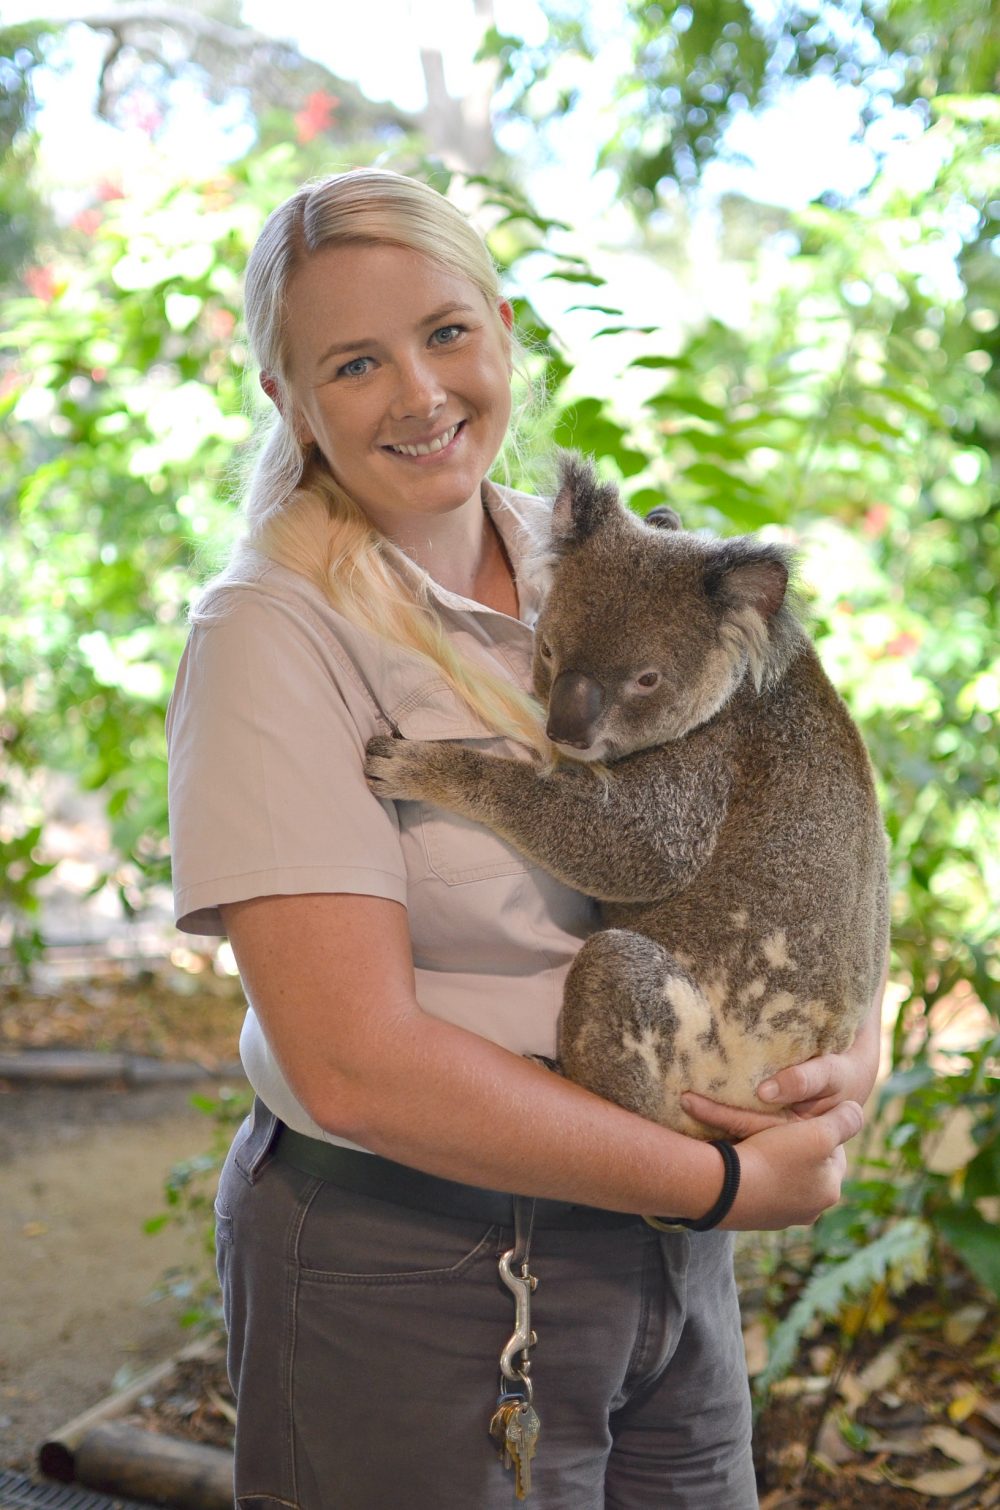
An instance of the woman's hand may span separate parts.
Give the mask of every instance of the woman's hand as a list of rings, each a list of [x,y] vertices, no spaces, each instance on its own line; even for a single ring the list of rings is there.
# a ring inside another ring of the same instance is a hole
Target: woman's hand
[[[733,1230],[778,1230],[793,1225],[809,1225],[839,1200],[846,1167],[844,1146],[863,1126],[863,1115],[859,1104],[845,1099],[830,1109],[793,1126],[786,1122],[753,1134],[740,1145],[741,1180],[737,1198],[721,1226]]]
[[[863,1105],[873,1089],[878,1072],[881,1030],[881,1007],[886,978],[884,973],[870,1010],[851,1045],[840,1053],[822,1055],[784,1069],[760,1085],[757,1093],[762,1105],[760,1112],[730,1107],[694,1093],[685,1093],[681,1098],[684,1109],[699,1121],[732,1139],[740,1139],[794,1120],[815,1118],[848,1101]]]

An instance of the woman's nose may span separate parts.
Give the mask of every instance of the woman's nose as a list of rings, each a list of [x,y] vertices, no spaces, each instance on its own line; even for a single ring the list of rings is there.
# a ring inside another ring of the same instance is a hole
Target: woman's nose
[[[398,366],[398,378],[393,400],[394,415],[399,418],[410,416],[428,417],[445,402],[447,395],[433,368],[433,364],[424,360],[414,359]]]

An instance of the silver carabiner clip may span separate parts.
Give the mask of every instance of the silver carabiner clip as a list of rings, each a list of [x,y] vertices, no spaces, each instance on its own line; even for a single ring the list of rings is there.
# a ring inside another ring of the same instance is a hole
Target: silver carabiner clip
[[[528,1351],[537,1341],[537,1334],[531,1329],[530,1306],[530,1297],[538,1282],[537,1277],[530,1274],[527,1260],[522,1263],[520,1276],[512,1271],[514,1249],[504,1252],[499,1261],[499,1272],[502,1280],[515,1297],[515,1330],[502,1351],[500,1358],[501,1372],[506,1379],[519,1382],[530,1391],[530,1383],[527,1376],[530,1370],[530,1364],[526,1356],[519,1368],[514,1364],[519,1355],[526,1355]]]

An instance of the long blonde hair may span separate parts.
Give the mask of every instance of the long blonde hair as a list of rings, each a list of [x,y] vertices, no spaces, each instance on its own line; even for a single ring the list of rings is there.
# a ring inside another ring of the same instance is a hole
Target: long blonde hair
[[[331,605],[351,622],[429,660],[464,704],[486,725],[547,755],[541,710],[529,695],[456,652],[444,632],[426,577],[372,525],[363,511],[334,479],[315,447],[302,445],[277,406],[264,424],[242,498],[244,531],[216,585],[242,579],[249,549],[296,571],[315,583]],[[247,263],[245,291],[245,317],[250,350],[259,370],[274,379],[281,409],[290,414],[287,378],[289,367],[284,316],[286,293],[293,274],[312,253],[334,244],[391,244],[418,252],[477,286],[494,312],[502,296],[497,271],[485,243],[459,210],[434,189],[419,181],[381,169],[358,169],[305,184],[269,216]]]

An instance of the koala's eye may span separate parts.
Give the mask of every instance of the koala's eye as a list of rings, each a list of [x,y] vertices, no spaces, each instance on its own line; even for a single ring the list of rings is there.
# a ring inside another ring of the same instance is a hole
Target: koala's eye
[[[648,671],[639,676],[636,680],[637,686],[646,690],[654,688],[659,682],[661,678],[659,673],[655,671]]]
[[[541,656],[546,659],[550,659],[552,655],[552,650],[548,643],[545,640],[541,640],[539,648]]]

